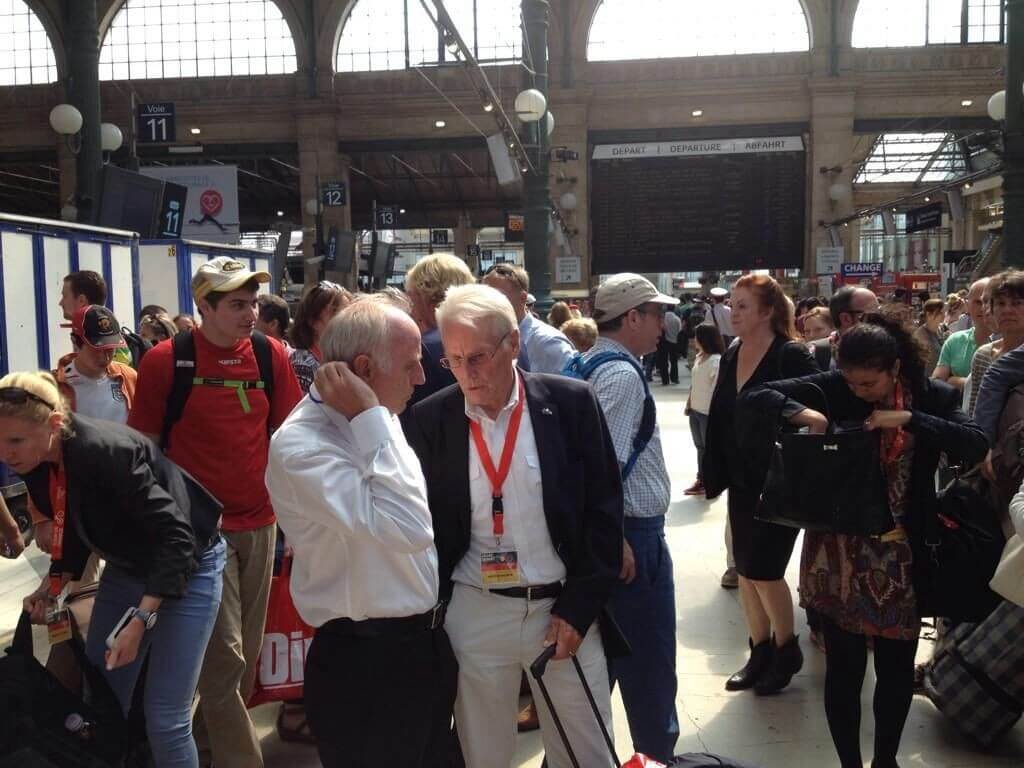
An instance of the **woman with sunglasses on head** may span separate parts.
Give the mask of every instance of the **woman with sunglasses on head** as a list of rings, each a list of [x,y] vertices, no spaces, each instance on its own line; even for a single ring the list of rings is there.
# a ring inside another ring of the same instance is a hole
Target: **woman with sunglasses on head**
[[[823,619],[826,650],[825,711],[842,768],[862,768],[860,745],[861,692],[866,666],[868,637],[873,641],[876,682],[874,698],[875,729],[872,768],[894,768],[901,736],[913,696],[915,655],[921,626],[918,607],[928,596],[914,579],[915,563],[929,556],[924,542],[925,526],[937,505],[934,479],[940,454],[947,453],[951,462],[973,467],[984,457],[987,445],[983,432],[960,410],[960,393],[948,384],[927,377],[922,352],[909,330],[895,319],[873,313],[840,337],[836,370],[799,379],[771,382],[743,397],[741,410],[753,424],[767,425],[767,429],[751,429],[748,445],[773,443],[775,426],[783,421],[823,434],[830,422],[820,410],[824,394],[832,424],[881,431],[880,453],[894,529],[878,537],[806,531],[801,562],[800,590],[803,606],[814,609]]]
[[[148,657],[144,702],[148,737],[157,768],[196,768],[199,759],[192,736],[192,704],[207,643],[218,614],[226,549],[218,531],[220,505],[160,452],[150,440],[128,427],[71,413],[62,402],[54,378],[48,373],[14,373],[0,378],[0,458],[24,479],[31,500],[40,513],[53,521],[50,573],[23,604],[33,623],[42,624],[60,610],[59,597],[65,584],[79,577],[91,552],[107,560],[92,614],[86,648],[87,656],[104,674],[126,714],[144,661]]]
[[[292,368],[304,393],[308,393],[314,376],[322,361],[322,357],[319,347],[320,336],[327,325],[338,313],[352,302],[352,296],[349,291],[336,283],[324,280],[307,292],[298,305],[292,325],[288,332],[289,340],[294,348],[290,357]]]
[[[753,688],[760,695],[779,693],[802,667],[803,658],[794,629],[793,598],[784,576],[796,539],[796,531],[756,520],[755,511],[768,468],[766,462],[739,449],[745,427],[736,410],[741,394],[766,382],[809,374],[818,370],[804,343],[799,342],[794,323],[794,307],[778,283],[770,277],[749,275],[738,279],[732,291],[731,327],[738,339],[723,354],[705,428],[705,453],[700,469],[707,499],[714,499],[728,488],[728,524],[726,532],[738,576],[738,586],[749,633],[750,656],[746,665],[727,680],[725,690],[738,691]]]

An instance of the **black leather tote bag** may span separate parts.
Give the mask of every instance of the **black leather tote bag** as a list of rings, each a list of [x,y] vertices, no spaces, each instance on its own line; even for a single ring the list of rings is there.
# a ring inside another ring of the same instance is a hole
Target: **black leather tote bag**
[[[880,433],[861,430],[836,430],[832,424],[826,397],[820,387],[815,387],[821,395],[830,424],[827,434],[781,433],[777,435],[770,466],[755,517],[761,521],[804,529],[863,535],[880,535],[893,529],[894,523],[889,506],[887,486],[880,457]]]

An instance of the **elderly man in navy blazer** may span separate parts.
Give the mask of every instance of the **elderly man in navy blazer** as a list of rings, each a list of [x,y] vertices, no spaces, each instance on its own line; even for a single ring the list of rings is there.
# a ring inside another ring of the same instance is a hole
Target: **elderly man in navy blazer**
[[[617,461],[599,404],[588,384],[565,377],[524,372],[516,368],[520,334],[512,306],[500,292],[481,284],[452,288],[436,312],[445,354],[442,364],[454,372],[457,383],[414,406],[409,439],[423,466],[438,551],[442,596],[450,599],[445,625],[460,666],[455,716],[463,752],[468,768],[509,768],[514,753],[518,690],[522,672],[549,644],[557,647],[544,679],[581,766],[606,765],[608,751],[569,657],[577,656],[605,722],[611,731],[610,695],[606,657],[628,651],[605,608],[623,564],[623,499]],[[544,745],[550,768],[568,768],[570,762],[546,706],[536,692]]]

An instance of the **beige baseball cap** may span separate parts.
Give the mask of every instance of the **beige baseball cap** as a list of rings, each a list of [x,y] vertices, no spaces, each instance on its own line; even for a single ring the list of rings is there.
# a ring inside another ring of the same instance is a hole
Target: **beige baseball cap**
[[[212,292],[222,293],[234,291],[254,279],[261,283],[267,283],[271,281],[271,275],[265,271],[250,271],[244,262],[223,255],[200,265],[192,279],[192,293],[196,302]]]
[[[658,303],[670,306],[677,306],[678,299],[659,292],[652,282],[640,275],[632,273],[620,273],[611,277],[600,285],[595,295],[593,317],[596,321],[601,322],[614,319],[645,303]]]

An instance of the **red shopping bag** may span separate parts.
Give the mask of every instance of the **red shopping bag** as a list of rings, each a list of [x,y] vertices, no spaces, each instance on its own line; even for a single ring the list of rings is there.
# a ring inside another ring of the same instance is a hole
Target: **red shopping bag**
[[[306,656],[314,635],[314,629],[304,622],[295,609],[290,592],[290,577],[292,557],[287,555],[282,560],[280,574],[272,578],[263,642],[259,660],[255,685],[247,706],[252,707],[269,702],[294,700],[303,697],[304,668]]]

